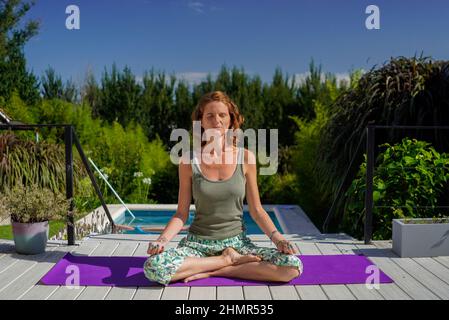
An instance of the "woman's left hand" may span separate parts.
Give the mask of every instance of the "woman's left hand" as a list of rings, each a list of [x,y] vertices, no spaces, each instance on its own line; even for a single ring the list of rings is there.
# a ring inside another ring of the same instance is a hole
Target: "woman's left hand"
[[[284,239],[283,239],[276,241],[276,246],[279,251],[286,254],[298,254],[298,252],[295,247],[292,243]]]

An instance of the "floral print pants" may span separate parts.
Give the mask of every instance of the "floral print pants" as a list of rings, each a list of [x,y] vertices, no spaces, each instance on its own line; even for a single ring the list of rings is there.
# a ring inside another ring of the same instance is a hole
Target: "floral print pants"
[[[220,240],[212,240],[202,239],[190,233],[179,242],[177,248],[170,248],[157,255],[150,256],[144,263],[144,274],[149,280],[157,282],[164,285],[168,285],[171,279],[183,262],[186,257],[204,257],[221,255],[222,251],[228,247],[231,247],[241,254],[246,255],[250,254],[258,256],[263,260],[278,266],[292,266],[298,268],[301,275],[303,272],[303,265],[300,259],[296,255],[292,255],[281,253],[275,248],[259,247],[252,243],[250,239],[246,236],[245,231],[240,234],[233,237]]]

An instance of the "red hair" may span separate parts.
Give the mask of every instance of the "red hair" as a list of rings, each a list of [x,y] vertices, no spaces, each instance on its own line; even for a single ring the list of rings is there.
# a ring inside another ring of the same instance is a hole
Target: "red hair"
[[[192,121],[201,121],[204,113],[204,109],[207,104],[211,102],[221,102],[227,106],[229,114],[231,119],[230,123],[230,129],[235,130],[240,128],[244,121],[244,117],[240,114],[239,109],[235,103],[222,91],[213,91],[202,96],[199,101],[191,116]],[[237,136],[233,136],[233,143],[236,147],[237,140]],[[201,126],[201,138],[203,135],[204,130]],[[207,142],[201,140],[201,145],[203,145]]]

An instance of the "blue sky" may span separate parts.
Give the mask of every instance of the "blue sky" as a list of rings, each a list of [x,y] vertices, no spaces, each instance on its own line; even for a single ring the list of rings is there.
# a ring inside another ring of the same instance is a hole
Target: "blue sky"
[[[114,61],[121,69],[127,64],[136,76],[141,77],[144,71],[152,68],[174,74],[191,81],[197,81],[209,73],[216,74],[222,65],[242,67],[251,75],[259,74],[265,82],[270,80],[277,66],[290,75],[304,75],[312,58],[322,65],[324,71],[336,73],[343,76],[353,69],[361,68],[367,70],[376,64],[381,64],[393,56],[412,56],[421,52],[436,59],[449,60],[449,0],[418,0],[328,0],[324,1],[260,0],[221,1],[213,0],[175,0],[171,1],[141,0],[37,0],[26,17],[41,20],[40,33],[24,47],[29,67],[39,76],[50,65],[65,79],[71,78],[76,82],[82,81],[88,69],[92,70],[98,79],[105,67],[109,69]],[[368,30],[365,26],[366,15],[365,10],[370,3],[380,7],[380,30]],[[80,8],[80,30],[69,30],[65,27],[66,7],[73,4]]]

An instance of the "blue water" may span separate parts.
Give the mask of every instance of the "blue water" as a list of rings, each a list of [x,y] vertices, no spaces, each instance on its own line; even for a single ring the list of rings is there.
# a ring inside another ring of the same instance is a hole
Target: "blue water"
[[[165,226],[169,221],[175,212],[176,211],[164,210],[131,210],[137,219],[133,221],[131,215],[127,212],[115,221],[115,223],[120,224],[127,225],[131,222],[130,226],[135,226],[156,225]],[[245,226],[246,226],[247,234],[263,234],[263,232],[254,221],[251,217],[248,211],[243,211],[243,218]],[[273,211],[266,211],[279,231],[282,232],[282,229]],[[189,225],[193,220],[195,212],[190,210],[189,214],[189,218],[186,224]],[[136,230],[130,231],[124,231],[124,233],[132,234],[141,233]],[[159,232],[148,232],[150,233],[161,233]],[[181,233],[185,233],[183,230]]]

